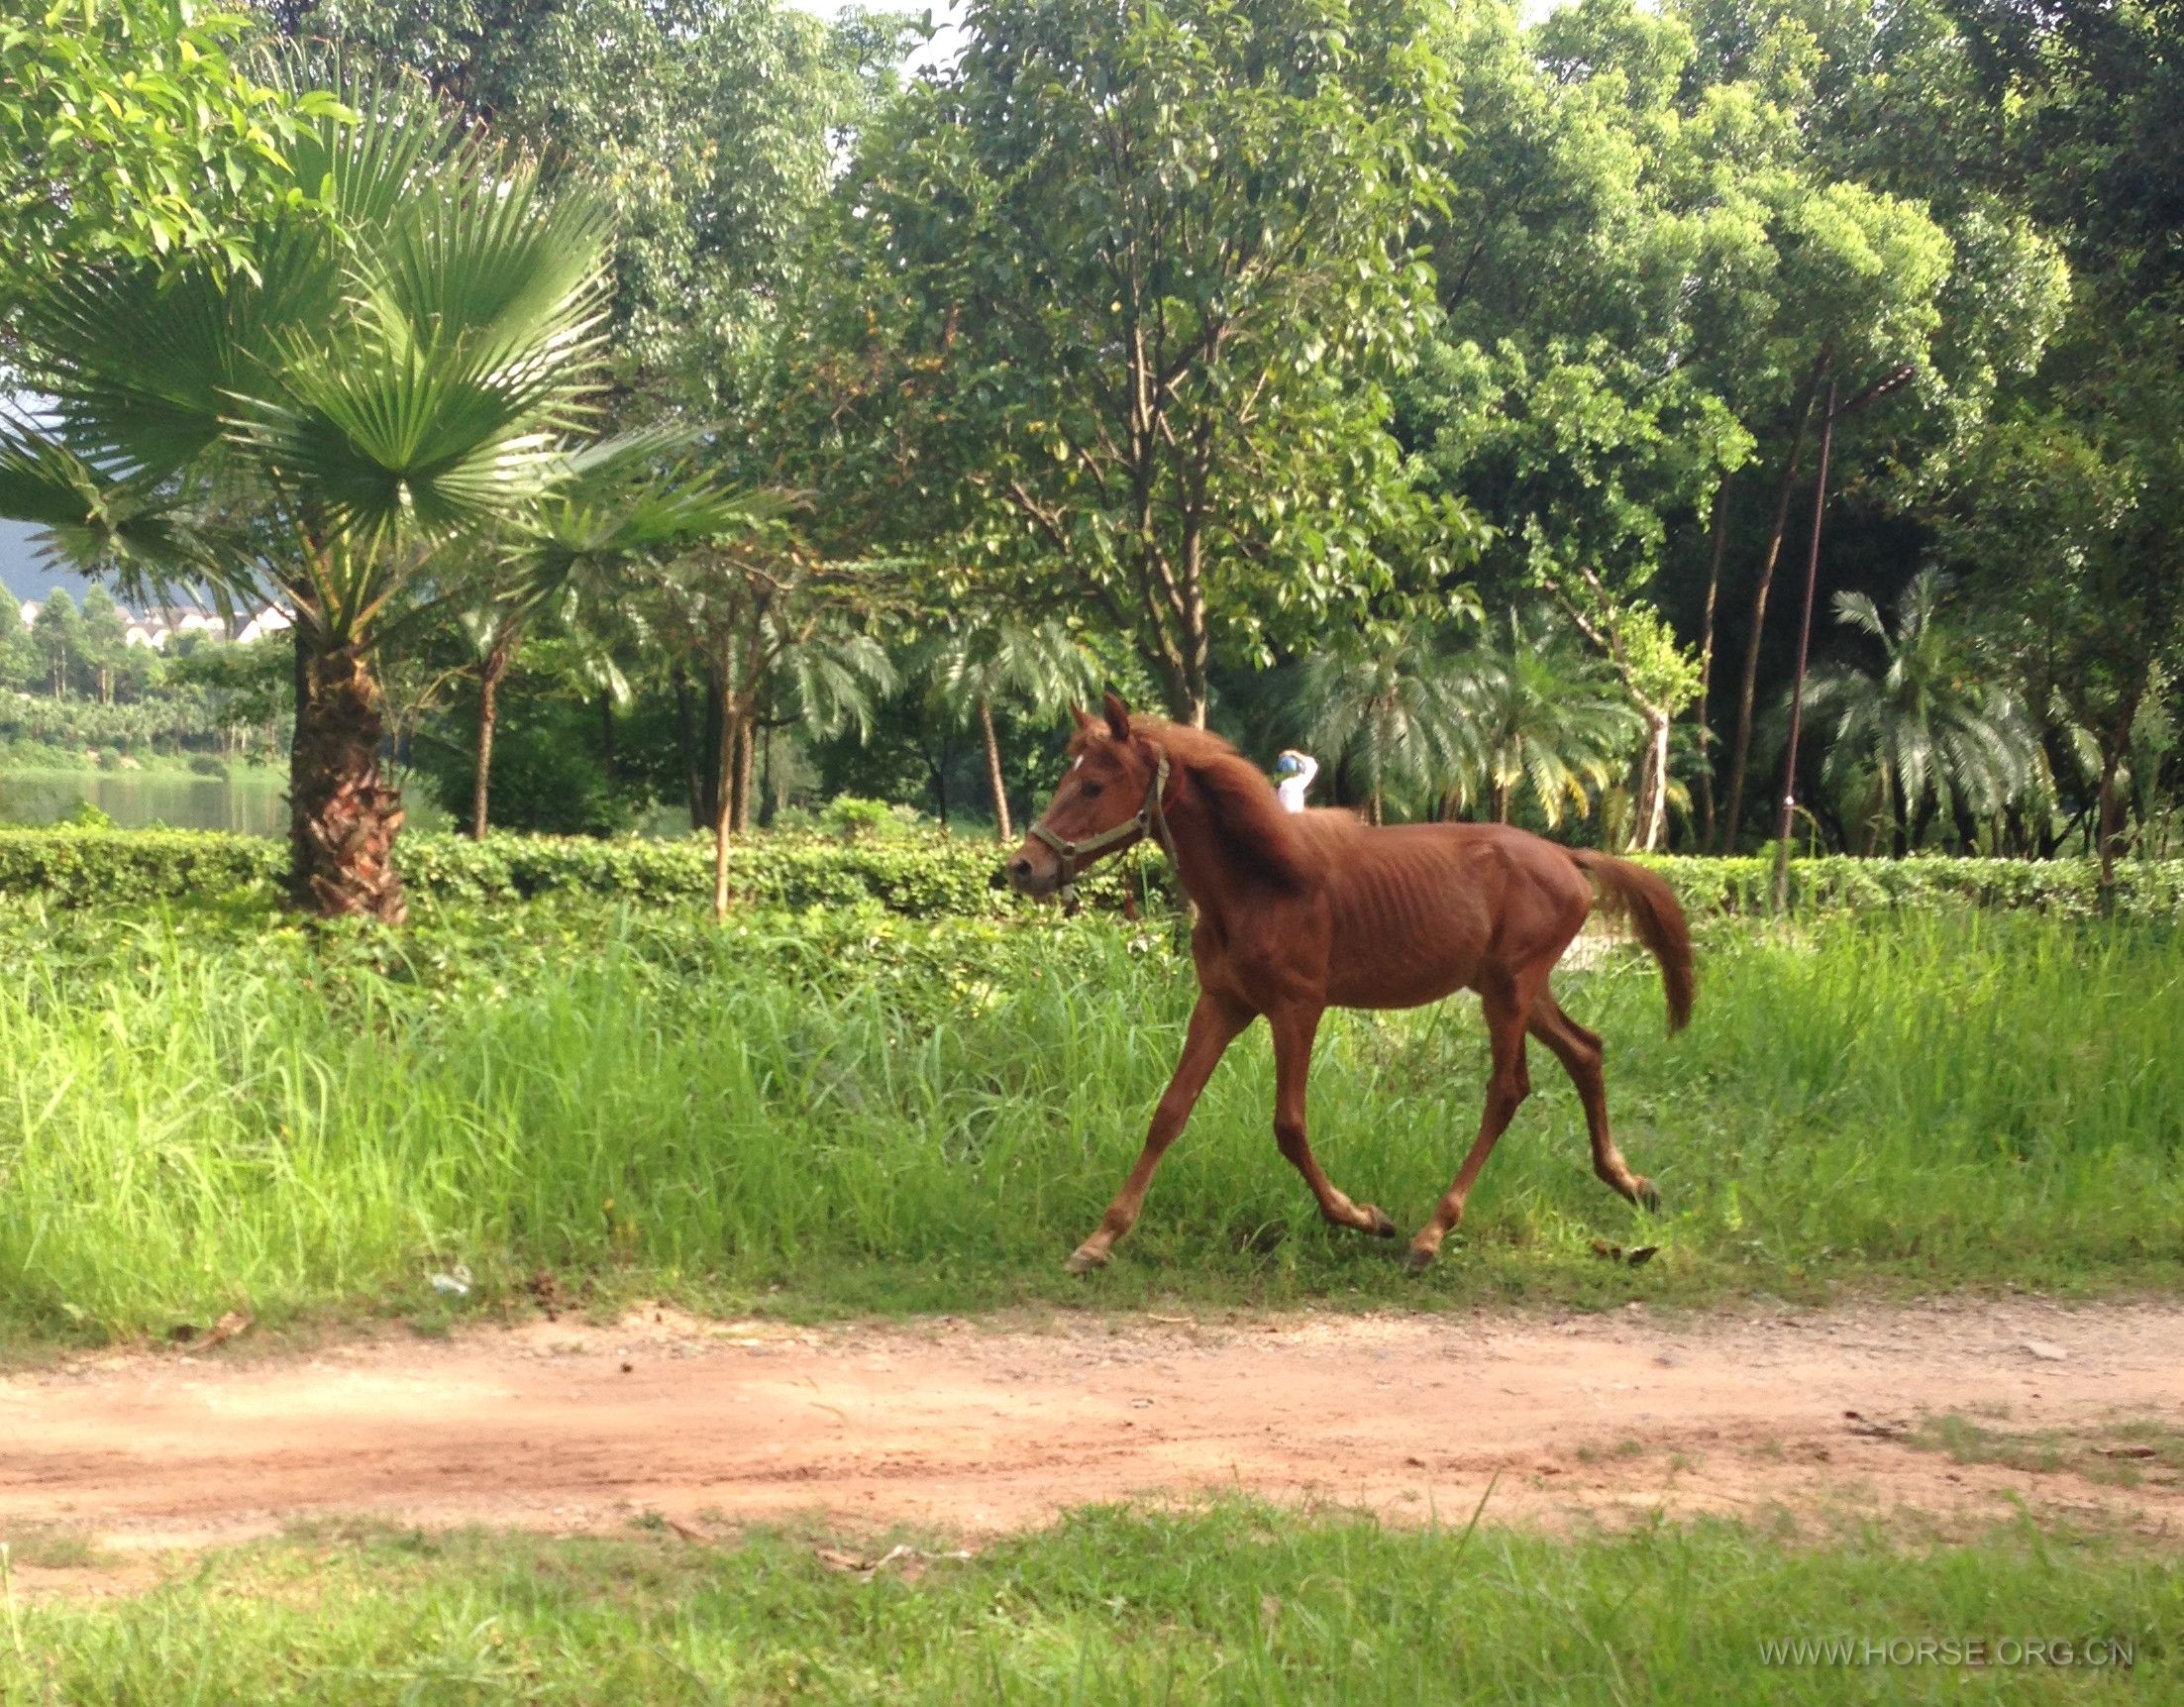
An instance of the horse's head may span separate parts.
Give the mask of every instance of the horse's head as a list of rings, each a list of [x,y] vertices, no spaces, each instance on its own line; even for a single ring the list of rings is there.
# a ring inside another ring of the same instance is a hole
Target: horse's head
[[[1073,707],[1079,731],[1071,746],[1072,762],[1049,802],[1006,865],[1007,880],[1019,893],[1042,898],[1067,889],[1092,861],[1130,845],[1147,833],[1164,765],[1149,743],[1133,735],[1129,710],[1114,693],[1104,695],[1102,720]]]

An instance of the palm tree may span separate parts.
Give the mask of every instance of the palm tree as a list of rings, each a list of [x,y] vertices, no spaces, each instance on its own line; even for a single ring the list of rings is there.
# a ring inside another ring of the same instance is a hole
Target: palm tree
[[[709,783],[714,803],[714,914],[725,918],[728,907],[728,852],[731,836],[748,826],[757,742],[764,730],[796,722],[821,735],[871,726],[875,702],[895,687],[893,667],[882,645],[844,619],[847,610],[861,602],[851,571],[822,577],[799,550],[779,537],[762,539],[756,527],[751,540],[666,555],[646,574],[645,586],[673,642],[703,669],[719,738],[716,769]]]
[[[1885,667],[1877,674],[1852,666],[1818,672],[1806,689],[1806,704],[1818,723],[1833,718],[1824,776],[1861,762],[1873,766],[1879,801],[1877,823],[1889,828],[1901,853],[1910,830],[1940,804],[1944,791],[1981,817],[2001,811],[2030,786],[2042,761],[2038,739],[2017,694],[1983,675],[1969,640],[1945,620],[1946,576],[1929,567],[1914,577],[1899,601],[1894,629],[1886,625],[1872,599],[1861,592],[1835,595],[1837,623],[1861,630],[1881,643]]]
[[[406,909],[392,856],[403,808],[378,767],[384,718],[374,660],[450,595],[450,566],[530,514],[568,478],[601,378],[606,220],[599,201],[578,191],[547,197],[532,162],[495,152],[408,90],[361,84],[343,92],[351,112],[321,119],[284,144],[294,182],[326,186],[328,212],[283,206],[254,235],[255,276],[228,276],[190,258],[166,267],[125,263],[39,288],[21,317],[33,387],[52,400],[47,419],[12,421],[0,434],[0,513],[46,524],[63,551],[138,587],[190,578],[229,599],[274,595],[294,610],[296,720],[290,770],[292,899],[317,912],[401,919]]]
[[[1410,623],[1326,648],[1303,663],[1296,681],[1302,742],[1311,750],[1364,784],[1370,821],[1385,820],[1387,791],[1413,789],[1430,797],[1461,789],[1464,779],[1475,776],[1486,758],[1468,696],[1469,675],[1443,649],[1437,629]]]
[[[599,442],[570,456],[567,478],[510,527],[458,619],[475,664],[480,693],[472,793],[471,835],[481,840],[487,831],[492,751],[497,721],[497,691],[535,618],[557,613],[566,631],[580,633],[576,618],[585,610],[621,603],[639,570],[663,557],[713,539],[739,534],[782,508],[774,493],[732,493],[678,468],[654,469],[653,458],[683,436],[644,430]],[[582,654],[588,672],[611,697],[627,697],[627,688],[610,656],[595,647]]]
[[[1507,645],[1483,645],[1463,663],[1462,698],[1475,724],[1474,737],[1486,755],[1479,771],[1496,821],[1508,823],[1519,793],[1530,788],[1550,828],[1559,826],[1566,807],[1587,815],[1593,795],[1616,776],[1645,722],[1626,692],[1598,665],[1543,636],[1530,635],[1513,609],[1507,624]],[[1467,785],[1454,803],[1467,803],[1472,790]]]
[[[967,712],[977,718],[983,737],[999,842],[1014,841],[992,709],[995,700],[1012,700],[1041,718],[1057,716],[1071,703],[1088,703],[1099,685],[1095,668],[1067,626],[1056,618],[1030,624],[1008,615],[988,613],[940,635],[924,662],[936,697],[959,721]]]

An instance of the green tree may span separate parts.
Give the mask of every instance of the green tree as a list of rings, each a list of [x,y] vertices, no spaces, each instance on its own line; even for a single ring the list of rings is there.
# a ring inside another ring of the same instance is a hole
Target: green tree
[[[840,150],[892,88],[909,21],[854,11],[831,23],[779,0],[258,0],[272,27],[295,42],[336,44],[343,53],[418,74],[469,120],[538,154],[550,184],[570,175],[607,203],[613,217],[609,329],[616,417],[649,413],[678,401],[714,415],[748,403],[808,252],[800,241],[807,215],[829,193]]]
[[[46,680],[45,661],[30,627],[21,618],[21,603],[0,584],[0,690],[26,691]]]
[[[42,601],[33,625],[34,641],[44,666],[49,691],[55,699],[67,697],[68,685],[83,653],[82,621],[74,598],[63,588],[56,588]]]
[[[1879,641],[1885,660],[1879,673],[1844,665],[1816,672],[1807,689],[1807,709],[1829,742],[1824,774],[1836,776],[1853,762],[1872,765],[1877,792],[1876,835],[1890,833],[1899,855],[1921,841],[1931,812],[1952,800],[1977,817],[1995,814],[2018,798],[2039,773],[2039,744],[2019,698],[1983,671],[1968,636],[1946,620],[1947,578],[1930,567],[1915,577],[1900,599],[1893,629],[1866,594],[1840,592],[1835,599],[1836,620]]]
[[[1485,732],[1476,708],[1477,674],[1467,661],[1451,656],[1440,630],[1413,622],[1377,632],[1371,629],[1314,652],[1297,672],[1295,699],[1302,742],[1364,792],[1370,822],[1385,822],[1387,792],[1412,795],[1430,805],[1444,796],[1467,794],[1488,765]]]
[[[292,148],[298,124],[322,123],[342,109],[331,94],[283,86],[251,65],[249,20],[233,12],[194,13],[170,0],[29,0],[0,21],[0,305],[25,283],[106,257],[145,259],[189,255],[247,274],[253,267],[255,226],[272,201],[316,197],[320,186],[296,179]]]
[[[384,87],[355,90],[361,121],[300,128],[289,150],[292,175],[330,188],[334,218],[283,207],[257,236],[257,280],[229,279],[206,261],[165,268],[123,263],[41,287],[25,313],[37,383],[58,425],[18,421],[0,446],[0,512],[47,524],[59,545],[141,584],[177,571],[248,596],[278,595],[295,610],[296,728],[290,766],[292,896],[318,912],[405,915],[392,848],[403,816],[398,793],[379,772],[384,713],[373,665],[381,647],[444,595],[449,561],[533,508],[564,477],[600,373],[604,220],[597,205],[572,192],[548,199],[533,163],[494,153],[439,111]]]
[[[713,767],[710,776],[692,776],[693,806],[709,799],[714,839],[714,913],[725,918],[729,904],[729,850],[732,836],[747,829],[755,812],[754,783],[758,747],[767,727],[798,724],[820,737],[870,725],[877,700],[895,688],[895,672],[884,648],[852,621],[853,613],[871,608],[870,593],[853,571],[822,571],[779,521],[753,528],[750,537],[667,556],[647,570],[646,589],[663,642],[696,666],[705,684]]]
[[[1560,827],[1566,809],[1589,814],[1592,797],[1619,772],[1642,726],[1640,716],[1602,666],[1530,629],[1513,610],[1500,636],[1467,658],[1464,693],[1485,763],[1476,780],[1464,779],[1455,797],[1463,804],[1483,792],[1495,821],[1508,823],[1519,799],[1528,790],[1549,828]]]
[[[2094,816],[2105,885],[2124,842],[2130,796],[2119,786],[2142,711],[2161,682],[2184,668],[2184,380],[2170,337],[2153,334],[2123,350],[2072,390],[2068,404],[2003,421],[1974,447],[1945,533],[1970,594],[2017,663],[2029,708],[2043,718],[2059,711],[2067,727],[2050,727],[2050,763],[2060,758],[2073,728],[2093,744],[2098,780]]]
[[[840,195],[844,249],[803,358],[821,435],[884,489],[902,538],[941,533],[965,590],[1080,613],[1123,635],[1158,680],[1174,716],[1202,724],[1214,658],[1263,664],[1406,571],[1429,584],[1473,543],[1467,514],[1418,499],[1387,428],[1387,377],[1408,358],[1430,304],[1430,277],[1410,249],[1457,137],[1447,71],[1427,42],[1428,11],[1409,0],[1190,0],[1116,10],[1085,0],[983,0],[968,13],[969,44],[953,70],[914,89],[866,145]]]
[[[126,625],[111,593],[102,586],[93,584],[87,590],[79,608],[81,623],[77,657],[92,694],[103,703],[113,703],[115,679],[127,652]]]
[[[1005,845],[1014,841],[1000,748],[993,715],[995,702],[1008,702],[1037,717],[1056,718],[1068,705],[1089,703],[1098,690],[1097,672],[1074,633],[1060,620],[1030,623],[991,613],[941,632],[930,646],[923,664],[934,698],[945,714],[959,721],[976,719],[983,741],[998,840]]]

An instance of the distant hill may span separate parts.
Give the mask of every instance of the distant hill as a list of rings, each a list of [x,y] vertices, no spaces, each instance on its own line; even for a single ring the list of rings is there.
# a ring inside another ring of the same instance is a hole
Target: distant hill
[[[79,601],[87,584],[84,578],[70,570],[50,566],[42,561],[33,528],[21,523],[0,519],[0,583],[18,600],[43,600],[52,589],[64,587]]]

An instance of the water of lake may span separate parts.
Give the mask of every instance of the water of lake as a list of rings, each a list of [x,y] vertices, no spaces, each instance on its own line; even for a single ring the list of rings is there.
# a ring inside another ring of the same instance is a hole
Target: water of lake
[[[247,770],[228,778],[209,778],[171,773],[89,772],[74,773],[16,771],[0,773],[0,823],[47,824],[66,815],[79,800],[88,800],[126,829],[158,823],[177,828],[215,829],[260,836],[283,836],[286,832],[285,777],[277,772]]]

